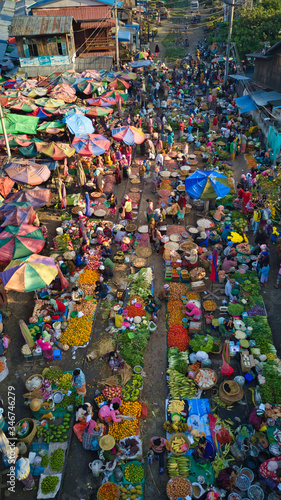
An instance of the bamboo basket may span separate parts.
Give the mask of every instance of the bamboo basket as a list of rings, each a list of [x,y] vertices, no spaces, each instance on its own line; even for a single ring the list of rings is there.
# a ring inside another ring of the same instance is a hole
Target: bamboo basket
[[[33,419],[29,418],[25,418],[23,419],[22,419],[18,422],[15,425],[15,427],[23,421],[25,421],[29,423],[31,431],[30,432],[26,437],[22,438],[15,438],[19,441],[21,441],[29,445],[31,444],[35,436],[37,431],[37,427],[35,422]]]
[[[219,346],[219,350],[217,351],[210,351],[210,353],[216,355],[216,354],[220,354],[222,351],[222,344],[219,342],[214,341],[213,344],[215,344]]]
[[[210,369],[211,368],[200,368],[197,372],[196,370],[196,374],[194,378],[194,382],[196,383],[200,390],[208,390],[212,388],[216,385],[217,381],[217,375],[215,371]],[[209,387],[205,388],[201,386],[200,386],[199,382],[196,381],[197,376],[199,371],[201,372],[206,371],[211,372],[209,371],[213,372],[213,376],[215,377],[215,380]]]
[[[190,447],[190,443],[186,435],[187,434],[181,433],[175,433],[171,435],[169,439],[169,444],[171,448],[173,442],[175,438],[183,438],[186,444]],[[178,452],[173,451],[173,454],[177,456],[185,455],[186,451]]]
[[[25,385],[26,389],[30,392],[34,392],[36,390],[38,390],[42,387],[43,381],[44,380],[42,375],[40,374],[33,374],[26,380]],[[41,379],[41,381],[42,381],[40,386],[36,387],[36,389],[34,389],[34,391],[32,391],[28,385],[28,381],[29,383],[33,378],[37,377]]]

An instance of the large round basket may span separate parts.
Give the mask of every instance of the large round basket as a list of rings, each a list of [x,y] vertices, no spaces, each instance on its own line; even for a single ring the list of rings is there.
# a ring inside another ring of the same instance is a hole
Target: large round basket
[[[71,211],[73,213],[71,214],[77,215],[79,211],[80,211],[84,210],[82,209],[85,208],[85,205],[81,206],[77,206],[73,207]]]
[[[205,311],[212,312],[216,310],[217,308],[217,306],[215,302],[211,300],[207,300],[203,302],[203,307]]]
[[[200,281],[204,279],[206,275],[206,273],[205,269],[201,267],[199,267],[192,269],[190,272],[190,277],[192,282]]]
[[[140,192],[140,188],[136,187],[131,187],[130,190],[130,192],[135,193],[139,193]]]
[[[138,228],[138,232],[142,234],[147,234],[148,232],[148,225],[142,225],[144,226],[139,226]]]
[[[140,268],[145,267],[146,263],[146,259],[142,257],[140,257],[134,256],[131,261],[133,266],[137,268]]]
[[[160,174],[161,177],[165,178],[169,178],[171,174],[170,173],[169,171],[161,171]]]
[[[170,238],[170,241],[174,242],[178,242],[181,241],[181,236],[178,234],[171,234],[169,238]]]
[[[233,381],[226,380],[221,385],[220,383],[219,392],[219,396],[222,402],[226,404],[227,405],[233,405],[234,403],[239,401],[243,399],[244,393],[243,389],[238,383],[233,380]],[[230,391],[229,393],[225,389],[225,384],[228,384]]]
[[[198,164],[198,161],[194,159],[195,160],[192,159],[187,161],[190,163],[189,164],[194,166]]]
[[[43,377],[41,374],[34,374],[32,375],[26,380],[25,385],[26,389],[31,392],[33,389],[28,386],[29,382],[31,382],[32,379],[36,377],[41,379],[41,384],[33,390],[37,389],[35,390],[37,390],[41,388],[43,383],[44,378]]]
[[[102,193],[98,192],[93,192],[90,194],[91,198],[100,198],[102,195]]]
[[[146,247],[144,247],[138,246],[135,251],[136,255],[139,257],[147,258],[151,256],[152,254],[152,250],[150,248]]]
[[[194,378],[194,382],[196,383],[200,390],[208,390],[212,388],[216,385],[217,381],[217,375],[215,371],[208,368],[200,368],[196,373]],[[206,374],[208,373],[210,378],[212,378],[212,383],[206,387],[206,386],[201,385],[200,380],[200,376]]]
[[[28,435],[22,438],[16,437],[16,439],[30,445],[32,442],[35,436],[37,431],[37,427],[35,422],[33,419],[29,418],[24,418],[15,424],[15,427],[19,424],[24,421],[28,422],[30,431]]]
[[[107,213],[107,211],[103,209],[96,209],[98,210],[94,210],[94,215],[97,217],[104,217]]]
[[[170,241],[164,245],[166,249],[167,248],[171,250],[176,251],[179,249],[179,243],[171,241]]]
[[[214,347],[216,345],[217,346],[217,350],[216,351],[214,350],[210,351],[210,353],[216,355],[217,353],[217,355],[221,353],[222,351],[222,344],[220,342],[214,341],[213,344]]]
[[[213,227],[214,225],[213,221],[210,221],[212,220],[206,218],[202,218],[197,220],[197,226],[203,228],[203,230],[209,229]]]
[[[181,192],[185,192],[185,185],[183,184],[181,184],[177,186],[177,190]]]
[[[111,496],[112,500],[119,500],[120,496],[120,491],[118,487],[115,483],[109,482],[106,483],[104,483],[99,489],[97,493],[97,500],[104,500],[105,498],[105,496],[101,496],[102,492],[104,488],[105,484],[110,485],[112,485],[113,491],[113,495],[115,489],[116,493],[114,497]]]
[[[125,231],[129,233],[132,233],[136,231],[137,230],[137,226],[134,224],[129,224],[125,227]]]
[[[131,178],[131,183],[134,184],[140,184],[140,182],[141,182],[139,178],[133,178],[132,180]]]
[[[191,498],[192,494],[192,485],[190,481],[186,478],[182,476],[175,476],[170,479],[167,484],[166,491],[168,498],[174,500],[186,498],[186,497]],[[181,490],[182,497],[178,497],[177,491]]]
[[[173,441],[177,438],[181,438],[184,439],[185,444],[187,444],[189,448],[190,444],[190,443],[186,434],[182,433],[175,433],[171,435],[169,439],[169,444],[171,448],[172,446]],[[177,456],[180,456],[186,453],[187,449],[185,452],[184,450],[180,452],[176,452],[172,450],[172,453]]]
[[[188,241],[184,242],[180,245],[180,250],[183,251],[187,251],[185,252],[192,250],[192,249],[196,249],[196,250],[198,249],[198,245],[196,243]]]

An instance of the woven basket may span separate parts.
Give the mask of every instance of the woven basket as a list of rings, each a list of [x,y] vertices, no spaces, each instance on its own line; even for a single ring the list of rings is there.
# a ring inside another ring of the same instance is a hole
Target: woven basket
[[[23,421],[25,421],[29,423],[30,429],[31,429],[29,434],[26,437],[22,438],[15,438],[18,440],[30,445],[32,442],[35,436],[37,431],[37,427],[35,422],[33,419],[29,418],[25,418],[23,419],[22,419],[18,422],[15,425],[15,427]]]
[[[196,383],[200,390],[208,390],[212,388],[216,385],[217,381],[217,375],[215,371],[208,368],[199,368],[201,369],[197,371],[195,376],[194,378],[194,382]],[[213,376],[215,377],[215,380],[209,387],[205,388],[201,386],[200,385],[196,380],[196,376],[200,370],[202,372],[208,371],[209,373],[209,371],[213,372]]]
[[[190,272],[190,277],[192,282],[194,282],[201,281],[206,275],[205,269],[200,267],[193,269]]]
[[[120,491],[117,485],[115,485],[115,483],[108,482],[110,483],[108,484],[114,484],[114,485],[116,488],[116,494],[114,498],[114,500],[119,500],[120,496]],[[97,494],[97,500],[99,500],[102,498],[99,495],[100,490],[101,492],[102,487],[103,486],[101,486],[98,491]]]
[[[184,433],[175,433],[171,435],[169,439],[169,442],[170,448],[175,438],[183,438],[188,446],[190,446],[190,443],[187,437]],[[173,454],[177,456],[185,455],[186,451],[178,452],[174,452],[173,450]]]
[[[180,250],[185,251],[189,251],[193,249],[198,249],[198,245],[196,243],[192,242],[183,242],[180,246]]]
[[[37,377],[41,379],[41,381],[42,381],[40,386],[39,386],[34,390],[38,390],[42,387],[43,381],[44,380],[42,375],[40,374],[34,374],[32,375],[26,380],[25,385],[26,389],[30,392],[33,392],[31,388],[29,387],[28,386],[28,382],[30,382],[33,378]]]
[[[102,193],[98,192],[93,192],[89,195],[93,198],[98,198],[102,196]]]
[[[131,183],[134,184],[140,184],[141,180],[140,182],[140,179],[136,178],[132,178],[134,179],[131,179]]]
[[[129,224],[125,227],[125,231],[129,233],[133,232],[137,230],[137,226],[134,224]]]
[[[152,250],[150,248],[146,247],[144,247],[138,246],[135,251],[136,255],[139,257],[141,257],[146,258],[151,256],[152,254]]]
[[[241,386],[236,382],[232,380],[227,380],[229,381],[224,381],[221,386],[223,393],[225,393],[226,397],[231,396],[235,396],[238,394],[239,394]],[[229,393],[225,391],[224,386],[226,383],[228,384],[231,390],[231,392]]]
[[[140,192],[140,188],[136,187],[131,187],[130,190],[130,192],[135,193],[139,193]]]
[[[217,351],[210,351],[210,353],[216,355],[216,354],[220,354],[222,351],[222,344],[219,342],[214,341],[213,344],[214,345],[215,345],[219,346],[219,350]]]
[[[136,256],[132,258],[132,265],[137,268],[141,268],[145,266],[146,264],[146,259],[142,257],[138,257]]]

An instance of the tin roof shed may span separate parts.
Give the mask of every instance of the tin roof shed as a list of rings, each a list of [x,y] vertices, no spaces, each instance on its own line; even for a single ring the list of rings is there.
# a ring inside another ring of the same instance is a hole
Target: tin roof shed
[[[73,17],[69,15],[66,16],[15,16],[10,27],[10,36],[20,37],[21,36],[32,36],[49,35],[71,33]]]

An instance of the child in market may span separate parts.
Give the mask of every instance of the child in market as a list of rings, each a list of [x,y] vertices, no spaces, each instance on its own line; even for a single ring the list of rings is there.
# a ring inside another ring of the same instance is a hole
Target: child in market
[[[266,286],[268,279],[269,271],[270,267],[268,263],[266,264],[264,264],[262,268],[260,270],[260,279],[261,287],[264,283],[264,286]]]

